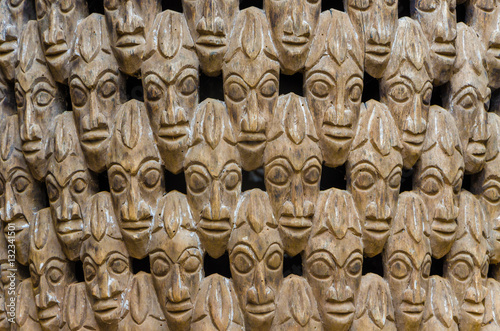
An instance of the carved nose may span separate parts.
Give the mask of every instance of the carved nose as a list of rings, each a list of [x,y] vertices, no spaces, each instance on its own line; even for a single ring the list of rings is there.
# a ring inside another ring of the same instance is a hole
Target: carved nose
[[[390,21],[390,15],[381,14],[374,18],[370,20],[370,24],[367,27],[367,31],[369,32],[368,37],[368,42],[369,42],[381,45],[385,45],[389,46],[391,41],[391,37],[392,31],[388,28],[393,25]],[[387,10],[385,8],[381,8],[379,4],[378,7],[374,9],[374,13],[383,13]]]
[[[487,115],[486,111],[482,108],[480,108],[475,119],[474,124],[472,130],[472,140],[477,142],[482,141],[486,141],[488,137],[487,132]]]
[[[243,132],[248,132],[252,133],[259,132],[263,132],[265,124],[263,118],[259,114],[259,107],[256,92],[252,90],[249,94],[249,98],[246,105],[246,110],[244,115],[241,121],[241,128]]]
[[[421,283],[420,277],[418,274],[414,275],[413,275],[408,286],[405,290],[403,294],[403,301],[405,301],[414,304],[423,304],[425,300],[426,296],[426,292]]]
[[[43,277],[40,277],[40,292],[35,297],[35,303],[38,308],[40,308],[44,309],[50,307],[59,303],[56,296],[54,295],[53,294],[49,287],[45,276],[41,276]]]
[[[272,289],[267,286],[265,275],[264,267],[263,263],[259,263],[255,274],[253,286],[248,289],[247,295],[247,299],[248,303],[259,305],[270,303],[274,302],[274,293]]]
[[[62,21],[57,9],[54,8],[48,11],[49,19],[49,25],[47,30],[43,34],[43,42],[47,45],[53,45],[65,42],[65,36],[64,31],[62,27]]]
[[[205,3],[202,16],[198,22],[196,28],[197,32],[201,35],[212,34],[212,35],[225,36],[226,34],[226,27],[223,19],[220,14],[220,11],[217,4],[216,0],[206,0]]]
[[[134,5],[134,2],[130,0],[127,0],[125,6],[125,10],[123,14],[123,19],[118,21],[117,27],[117,31],[119,35],[130,34],[134,35],[142,32],[145,25],[143,20],[140,15],[137,14],[138,10]]]
[[[423,117],[422,112],[422,103],[421,99],[419,95],[415,95],[411,111],[405,122],[403,130],[408,131],[414,134],[421,134],[425,132],[427,126],[426,121]]]
[[[18,39],[18,35],[17,31],[16,26],[9,22],[4,22],[0,23],[0,43],[9,41],[13,41]]]
[[[21,136],[22,140],[28,141],[41,140],[42,136],[41,128],[35,121],[35,116],[33,107],[30,101],[26,97],[26,106],[24,120],[23,124],[21,126]]]
[[[456,206],[454,198],[454,193],[452,188],[447,188],[444,192],[441,200],[436,208],[434,218],[444,220],[455,220],[458,216],[459,208]]]
[[[22,215],[22,211],[20,206],[18,204],[11,185],[5,185],[5,207],[4,211],[5,215],[4,214],[5,219],[4,220],[8,222],[12,221],[20,215]]]
[[[328,107],[324,114],[323,123],[335,126],[348,127],[352,127],[353,117],[353,112],[349,108],[345,108],[344,102],[337,101],[336,105],[332,104]]]
[[[380,203],[380,204],[374,201],[371,201],[366,208],[366,218],[368,219],[381,220],[390,220],[391,218],[391,210],[390,206],[386,203],[384,202]]]
[[[172,273],[172,281],[171,286],[167,291],[167,299],[169,302],[178,303],[190,299],[189,289],[183,283],[179,268],[179,265],[175,264],[173,268]]]
[[[443,2],[440,6],[438,13],[438,17],[436,21],[437,23],[435,29],[435,40],[438,42],[453,42],[456,38],[456,26],[453,24],[456,20],[451,14],[448,8],[448,4]]]
[[[166,95],[167,95],[166,100],[166,105],[165,109],[162,113],[160,120],[160,125],[174,125],[180,123],[187,122],[187,116],[184,109],[180,105],[176,97],[175,96],[175,92],[171,90],[174,88],[173,86],[168,88]]]
[[[338,278],[338,280],[333,283],[328,289],[326,295],[327,301],[335,303],[338,302],[344,302],[349,300],[353,300],[354,296],[352,289],[347,285],[346,280],[345,274],[341,273]]]
[[[465,298],[465,300],[474,303],[479,303],[483,302],[484,299],[486,294],[487,289],[483,284],[483,280],[481,276],[480,272],[475,272],[473,278],[473,279],[470,285],[466,291]]]

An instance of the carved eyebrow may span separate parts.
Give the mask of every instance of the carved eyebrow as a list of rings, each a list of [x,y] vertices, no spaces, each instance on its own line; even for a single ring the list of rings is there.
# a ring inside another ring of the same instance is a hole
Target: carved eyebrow
[[[14,167],[11,169],[9,169],[7,176],[9,179],[13,177],[14,174],[18,172],[22,172],[26,177],[30,177],[31,176],[29,172],[25,169],[21,167]],[[1,175],[0,173],[0,178],[3,179],[2,173]]]
[[[425,167],[421,172],[421,174],[424,174],[429,171],[430,172],[438,172],[445,183],[452,185],[454,183],[455,179],[454,177],[451,181],[442,170],[442,169],[432,165],[429,166]],[[463,169],[461,168],[460,167],[457,171],[457,174]]]
[[[280,155],[273,157],[272,159],[268,161],[266,165],[264,166],[265,168],[270,166],[274,163],[283,164],[281,165],[286,165],[288,168],[293,170],[293,168],[291,164],[288,159],[287,159],[282,156],[278,156]]]
[[[238,250],[243,250],[243,251],[252,253],[253,257],[255,259],[260,261],[258,257],[258,256],[254,250],[248,243],[239,241],[241,242],[239,242],[237,243],[230,253],[230,255],[234,254],[232,253]]]
[[[402,256],[407,262],[409,261],[413,268],[416,269],[420,268],[420,265],[417,265],[416,260],[415,262],[414,256],[402,251],[398,250],[392,253],[388,260],[390,261],[397,258],[398,256]]]
[[[75,74],[71,75],[69,79],[70,85],[71,85],[72,80],[77,79],[84,86],[89,90],[96,87],[96,86],[100,81],[100,80],[104,75],[109,74],[114,75],[112,76],[118,77],[119,73],[118,71],[110,68],[108,68],[99,73],[95,78],[93,82],[90,86],[87,85],[83,79],[79,76]]]
[[[56,86],[47,78],[42,76],[35,79],[30,86],[30,88],[32,91],[34,87],[39,84],[42,83],[48,84],[50,86],[54,89],[56,89]]]
[[[67,186],[71,179],[74,175],[78,175],[81,173],[85,173],[85,170],[77,170],[71,174],[63,180],[62,184],[60,183],[58,179],[55,175],[51,173],[55,180],[58,185],[63,188]]]
[[[311,76],[316,75],[320,75],[325,76],[331,80],[331,81],[336,82],[336,79],[328,72],[324,71],[320,71],[320,69],[316,69],[306,74],[306,80],[308,80]]]
[[[64,268],[64,266],[70,261],[66,261],[61,259],[57,257],[51,257],[44,263],[43,264],[41,270],[40,268],[40,273],[44,273],[46,269],[51,267],[54,266],[59,267],[60,269]],[[34,267],[37,267],[35,263],[32,263],[36,266]]]
[[[184,73],[185,70],[192,69],[194,72],[197,69],[190,64],[185,64],[185,65],[181,67],[170,81],[166,81],[164,78],[155,71],[150,70],[143,74],[144,80],[144,81],[151,75],[158,77],[163,83],[167,85],[171,85],[178,77],[179,76]]]
[[[183,256],[189,253],[191,253],[191,254],[188,255],[191,256],[195,256],[202,257],[203,254],[200,251],[198,247],[194,246],[189,246],[182,251],[177,260],[179,262],[185,260],[188,256]],[[195,254],[192,253],[190,252],[193,252],[194,250]]]

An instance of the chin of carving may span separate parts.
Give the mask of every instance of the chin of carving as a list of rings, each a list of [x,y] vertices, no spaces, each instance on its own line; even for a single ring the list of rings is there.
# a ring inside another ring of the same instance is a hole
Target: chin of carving
[[[191,327],[191,331],[217,331],[221,330],[234,331],[245,331],[243,315],[231,280],[223,277],[217,274],[212,274],[203,280],[195,302]]]
[[[18,330],[35,331],[41,331],[43,330],[39,322],[33,289],[32,280],[29,278],[24,280],[19,284],[19,288],[17,290],[16,311],[15,318],[15,326],[13,326],[13,329],[18,328]]]
[[[85,283],[75,283],[68,286],[66,293],[64,304],[64,316],[67,328],[71,331],[92,330],[99,330],[90,302],[88,298]]]
[[[270,330],[276,313],[277,298],[283,277],[283,246],[278,229],[278,225],[271,211],[271,205],[267,193],[257,189],[253,189],[242,194],[235,215],[235,225],[228,243],[228,249],[231,273],[237,295],[244,315],[246,330]]]
[[[238,14],[233,32],[229,40],[228,50],[225,56],[222,69],[224,80],[225,99],[237,142],[237,146],[241,156],[243,169],[248,171],[257,169],[263,165],[263,155],[266,144],[266,137],[278,98],[280,69],[276,51],[269,33],[269,27],[263,11],[253,6],[242,11]]]
[[[424,313],[420,331],[442,331],[447,330],[458,331],[458,304],[452,289],[448,281],[440,276],[431,276],[429,280],[429,285],[427,293],[426,307]]]
[[[352,331],[397,331],[394,316],[394,310],[390,290],[386,281],[381,276],[369,273],[361,277],[361,281],[359,289],[359,294],[356,299],[356,308],[355,317],[351,327]]]
[[[363,233],[364,255],[371,257],[381,253],[388,236],[399,193],[403,163],[401,154],[402,146],[396,125],[386,105],[370,99],[362,108],[357,130],[346,165],[347,189],[352,195],[359,214]]]
[[[184,158],[189,146],[190,126],[198,101],[199,79],[198,67],[199,63],[185,19],[182,14],[167,10],[157,16],[153,25],[146,52],[141,68],[142,72],[142,81],[145,92],[145,104],[159,151],[167,170],[176,174],[183,170]]]
[[[464,164],[459,133],[452,116],[447,110],[438,106],[431,106],[429,113],[429,123],[422,149],[422,154],[415,167],[413,186],[416,191],[423,199],[427,209],[430,228],[430,239],[432,250],[432,257],[440,259],[448,253],[455,239],[457,226],[456,219],[458,215],[459,198],[464,172]]]

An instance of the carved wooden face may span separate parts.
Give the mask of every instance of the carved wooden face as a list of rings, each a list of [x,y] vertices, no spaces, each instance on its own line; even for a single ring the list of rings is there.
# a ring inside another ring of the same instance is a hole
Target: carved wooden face
[[[143,1],[135,0],[104,0],[104,10],[108,27],[112,49],[121,70],[128,75],[136,74],[140,68],[143,54],[145,50],[146,38],[157,14],[161,11],[161,3],[157,0],[147,0]]]
[[[452,289],[448,281],[442,277],[434,275],[434,276],[429,277],[429,283],[427,293],[427,300],[422,323],[420,329],[422,331],[430,331],[444,329],[452,331],[458,331],[458,309],[456,299]]]
[[[390,76],[384,75],[380,81],[381,101],[387,105],[398,127],[403,145],[403,161],[405,168],[411,168],[420,156],[427,126],[428,113],[433,89],[431,78],[429,77],[424,64],[419,70],[407,60],[401,63],[400,69]]]
[[[304,85],[308,106],[312,111],[321,149],[323,153],[323,158],[327,166],[335,167],[345,163],[356,130],[361,102],[363,86],[363,72],[350,55],[340,66],[328,56],[323,56],[320,61],[306,72]]]
[[[419,22],[421,27],[429,42],[431,50],[430,54],[434,72],[434,81],[440,85],[447,82],[451,77],[456,54],[455,46],[455,42],[457,34],[456,25],[456,0],[415,0],[412,10],[412,16]]]
[[[239,0],[204,0],[200,1],[192,0],[182,0],[183,9],[199,58],[201,68],[206,75],[213,76],[218,75],[221,71],[224,55],[227,49],[228,39],[231,33],[234,21],[238,12]]]
[[[82,19],[88,15],[87,3],[83,0],[36,0],[36,10],[39,29],[43,48],[48,65],[56,81],[61,83],[65,83],[69,75],[69,64],[71,53],[76,37],[75,33],[77,25]]]
[[[398,14],[398,8],[397,1],[391,0],[357,1],[355,0],[344,0],[345,7],[354,27],[358,30],[358,34],[364,40],[365,48],[365,71],[376,79],[381,77],[388,63],[391,50],[391,46],[397,26]]]

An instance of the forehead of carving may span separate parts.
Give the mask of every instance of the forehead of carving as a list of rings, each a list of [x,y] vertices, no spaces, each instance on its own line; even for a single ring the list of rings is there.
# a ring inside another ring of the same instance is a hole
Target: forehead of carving
[[[104,245],[107,237],[113,242],[118,241],[122,241],[122,236],[116,220],[112,203],[110,192],[101,192],[92,196],[90,203],[90,216],[84,220],[84,232],[83,241],[88,241],[93,242],[88,245]]]
[[[38,258],[41,261],[47,260],[52,257],[57,257],[63,260],[66,260],[66,258],[56,235],[56,232],[53,225],[50,208],[45,208],[38,211],[34,221],[30,228],[30,236],[31,240],[30,245],[30,259]]]
[[[97,57],[97,59],[91,63],[87,63],[78,59],[72,62],[72,68],[70,77],[70,81],[75,78],[80,79],[85,86],[89,89],[95,88],[102,78],[109,75],[114,76],[120,76],[119,68],[114,56],[104,53],[100,53]]]
[[[471,73],[478,76],[485,75],[487,66],[485,58],[485,51],[477,33],[470,27],[461,22],[457,24],[456,53],[457,52],[454,68],[455,72],[463,70],[467,67],[471,68]]]
[[[487,142],[486,161],[490,161],[496,158],[500,151],[500,117],[496,114],[490,111],[487,116],[488,116],[488,136],[490,137]]]
[[[421,197],[416,192],[403,192],[399,197],[396,213],[391,228],[391,235],[396,236],[394,235],[401,234],[407,236],[409,236],[410,240],[418,244],[423,240],[426,235],[428,222],[427,217],[427,209]]]
[[[463,158],[460,154],[456,153],[451,157],[446,155],[440,149],[436,147],[432,149],[423,153],[420,159],[415,175],[419,177],[425,172],[429,169],[433,169],[439,173],[440,173],[444,180],[448,185],[453,185],[460,173],[463,178],[464,165]]]
[[[56,256],[53,257],[43,253],[41,254],[37,253],[30,256],[30,261],[35,268],[36,272],[40,275],[46,274],[48,270],[53,269],[51,268],[55,267],[62,270],[60,271],[67,271],[65,270],[70,263],[70,261],[65,258],[61,258]],[[70,277],[73,275],[64,275]]]
[[[160,198],[158,202],[158,211],[157,216],[159,219],[154,221],[161,227],[163,227],[169,238],[174,238],[181,228],[189,230],[194,229],[194,224],[187,200],[185,195],[176,191],[172,191]]]
[[[314,254],[320,252],[329,253],[339,267],[345,267],[346,260],[356,251],[362,255],[363,249],[363,243],[361,238],[353,233],[349,233],[342,239],[335,238],[331,233],[324,232],[320,235],[310,238],[305,251],[305,255],[309,258]]]
[[[185,169],[194,164],[202,164],[208,171],[212,177],[217,178],[221,176],[224,169],[231,165],[236,168],[240,169],[240,157],[237,148],[231,144],[223,143],[219,144],[214,150],[208,144],[203,142],[188,149],[185,159],[184,166]]]
[[[317,143],[310,140],[305,140],[301,145],[296,145],[291,142],[284,136],[280,136],[279,138],[267,144],[264,154],[264,161],[266,165],[277,159],[286,160],[295,171],[300,171],[306,162],[312,159],[317,159],[320,164],[322,163],[322,153]]]
[[[25,92],[31,91],[35,86],[41,82],[43,82],[51,86],[51,87],[56,88],[56,84],[48,68],[44,65],[36,65],[37,70],[30,71],[25,73],[21,71],[16,71],[16,82],[21,89]]]
[[[83,154],[79,142],[72,112],[64,112],[63,114],[59,115],[55,118],[55,123],[54,134],[51,142],[52,156],[56,163],[60,163],[72,156],[80,157],[82,163],[84,163]]]
[[[401,153],[398,151],[393,149],[388,155],[382,155],[371,145],[367,145],[363,148],[359,148],[350,152],[348,158],[348,163],[347,165],[351,171],[361,165],[373,167],[382,178],[387,179],[393,172],[397,168],[402,168],[403,164]]]
[[[103,241],[98,243],[91,240],[88,240],[82,243],[81,252],[81,261],[85,260],[87,256],[91,258],[93,262],[100,266],[103,265],[110,256],[116,254],[116,256],[120,256],[128,262],[129,262],[129,254],[123,241],[124,240],[116,240],[106,237]]]
[[[452,76],[444,91],[443,96],[444,107],[448,109],[453,110],[455,103],[461,99],[456,99],[464,90],[468,89],[468,90],[472,89],[479,99],[479,100],[485,103],[490,96],[490,90],[488,87],[488,77],[485,70],[481,75],[477,75],[470,66],[464,66]]]
[[[165,252],[166,254],[174,263],[177,262],[185,250],[190,249],[194,249],[198,251],[200,258],[204,255],[201,250],[201,244],[198,236],[196,232],[188,230],[182,227],[180,227],[177,233],[174,238],[169,238],[167,234],[163,229],[153,234],[153,239],[151,243],[151,252],[160,251]]]
[[[392,80],[398,78],[404,81],[409,85],[412,86],[415,91],[422,93],[424,88],[428,86],[432,87],[431,82],[431,78],[428,72],[422,68],[418,69],[405,59],[403,59],[399,68],[399,70],[395,71],[391,76],[385,75],[387,78],[384,77],[384,80],[388,81],[392,86]]]
[[[7,163],[6,160],[12,159],[15,163],[16,161],[20,164],[25,165],[24,157],[22,153],[21,146],[21,141],[19,133],[18,119],[18,115],[13,115],[8,117],[5,121],[5,127],[1,130],[0,135],[0,164]]]
[[[347,58],[341,65],[337,64],[331,57],[326,55],[321,57],[318,62],[305,73],[306,80],[310,79],[311,76],[317,73],[328,76],[335,84],[335,89],[345,89],[345,84],[353,77],[358,77],[362,80],[364,73],[363,69],[356,66],[354,62],[351,58]]]
[[[179,75],[187,69],[194,69],[197,73],[199,63],[195,52],[184,49],[182,49],[179,56],[169,59],[162,57],[156,53],[147,60],[142,63],[142,77],[144,79],[150,75],[154,75],[158,77],[167,84],[175,82]]]
[[[237,53],[231,60],[223,65],[224,80],[225,80],[232,75],[236,75],[241,77],[242,80],[252,88],[255,88],[260,82],[262,78],[266,73],[270,73],[279,81],[279,62],[271,59],[265,56],[259,56],[254,59],[245,58],[241,53]]]
[[[474,240],[478,244],[486,239],[485,227],[486,215],[483,206],[477,198],[471,193],[467,191],[463,191],[460,193],[459,212],[457,219],[458,228],[457,229],[457,240],[467,237]]]
[[[76,34],[75,46],[72,59],[73,60],[78,57],[82,59],[84,62],[89,63],[94,61],[99,53],[103,52],[107,54],[111,54],[111,49],[109,39],[108,31],[105,25],[105,20],[103,15],[95,13],[93,13],[78,23]]]
[[[436,146],[438,146],[441,151],[439,152],[443,153],[449,157],[457,153],[462,155],[462,150],[459,133],[453,117],[450,112],[438,106],[434,105],[430,107],[428,117],[428,126],[425,139],[423,146],[423,152],[425,152]]]
[[[17,66],[18,69],[25,73],[41,71],[48,71],[48,69],[45,65],[46,63],[40,40],[37,21],[33,20],[29,20],[23,30],[19,44],[19,62]]]
[[[236,143],[230,121],[228,112],[224,103],[220,101],[212,99],[207,99],[201,103],[196,110],[192,128],[193,135],[192,136],[190,146],[193,146],[199,143],[204,142],[208,144],[214,150],[222,140],[232,145]]]

